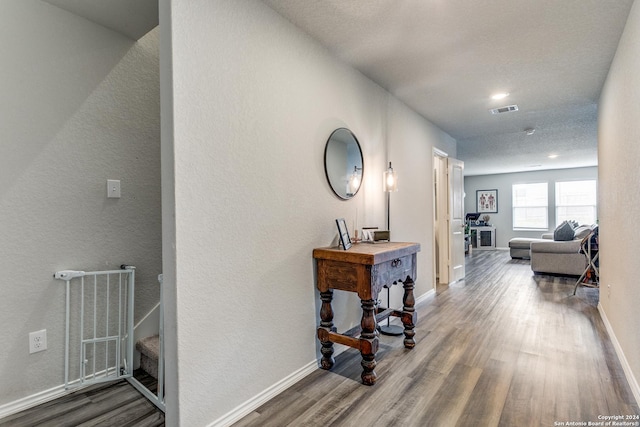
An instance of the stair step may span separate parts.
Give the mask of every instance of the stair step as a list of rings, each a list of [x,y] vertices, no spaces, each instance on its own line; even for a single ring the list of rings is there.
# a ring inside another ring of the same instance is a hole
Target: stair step
[[[158,364],[160,343],[159,342],[159,335],[155,335],[138,340],[136,344],[136,349],[141,353],[140,362],[140,368],[156,379],[158,379]]]
[[[137,341],[136,345],[136,349],[142,354],[156,361],[158,360],[159,356],[159,351],[160,347],[158,335],[148,337],[144,338]]]

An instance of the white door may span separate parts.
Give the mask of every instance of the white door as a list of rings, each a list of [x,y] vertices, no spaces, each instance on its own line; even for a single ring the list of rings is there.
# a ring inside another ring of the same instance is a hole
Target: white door
[[[459,160],[447,157],[449,213],[448,217],[449,225],[449,284],[458,281],[465,277],[464,228],[464,182],[463,177],[464,163]]]

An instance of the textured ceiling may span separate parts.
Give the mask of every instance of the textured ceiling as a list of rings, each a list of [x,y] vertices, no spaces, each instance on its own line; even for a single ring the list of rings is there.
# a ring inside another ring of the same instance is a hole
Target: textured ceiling
[[[458,141],[458,157],[465,162],[465,175],[597,165],[597,102],[633,0],[369,0],[262,0],[268,5],[324,45],[335,55],[381,85],[449,134]],[[520,111],[491,116],[489,109],[517,103]],[[490,94],[509,91],[510,96],[500,101],[490,100]],[[535,127],[535,133],[529,137],[523,131]],[[559,155],[554,159],[547,158],[549,154]]]
[[[465,161],[465,175],[597,165],[597,102],[633,0],[262,0],[268,5],[324,45],[335,55],[381,85],[459,141],[457,157]],[[158,0],[43,0],[135,39],[139,38],[158,24]],[[520,111],[491,116],[489,109],[517,103]],[[510,92],[510,97],[500,101],[490,100],[491,93]],[[525,134],[527,127],[537,130],[530,137]],[[559,155],[554,159],[547,158],[549,154]]]

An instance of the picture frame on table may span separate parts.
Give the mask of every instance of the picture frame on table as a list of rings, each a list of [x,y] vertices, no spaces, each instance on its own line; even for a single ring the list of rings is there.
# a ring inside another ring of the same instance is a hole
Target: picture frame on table
[[[494,189],[490,190],[476,190],[476,201],[477,199],[476,211],[479,213],[498,213],[498,189]]]
[[[349,249],[352,245],[349,234],[345,219],[343,218],[339,218],[335,220],[337,225],[339,236],[339,241],[343,248],[345,250]]]

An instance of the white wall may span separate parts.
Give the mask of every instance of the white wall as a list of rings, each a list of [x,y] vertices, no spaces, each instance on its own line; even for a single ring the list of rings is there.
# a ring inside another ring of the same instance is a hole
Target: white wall
[[[315,366],[319,353],[316,335],[319,306],[312,255],[312,248],[336,244],[335,218],[345,217],[352,232],[354,225],[386,227],[386,199],[381,189],[382,173],[388,159],[393,161],[400,177],[400,191],[392,195],[392,231],[397,239],[419,241],[423,249],[419,263],[418,295],[431,288],[431,149],[434,144],[455,154],[455,142],[356,71],[333,59],[327,51],[261,2],[244,0],[171,2],[161,2],[163,152],[175,158],[172,165],[163,164],[165,284],[169,285],[169,344],[178,351],[168,356],[169,370],[178,374],[167,382],[169,425],[199,426],[214,422],[298,370]],[[350,201],[338,200],[326,182],[323,163],[324,144],[335,127],[351,128],[363,148],[365,173],[362,190]],[[359,322],[361,313],[356,295],[335,292],[335,324],[341,331]]]
[[[640,253],[635,233],[640,212],[640,170],[638,163],[640,156],[640,103],[640,3],[635,1],[631,11],[601,96],[599,112],[599,136],[600,242],[601,253],[600,258],[600,304],[623,353],[623,363],[631,380],[637,401],[640,402],[640,333],[640,318],[637,311],[640,306],[640,288],[637,276],[640,263]]]
[[[416,295],[424,294],[433,288],[434,252],[434,243],[433,170],[433,147],[435,146],[452,158],[456,158],[456,147],[455,140],[400,102],[392,98],[389,107],[388,125],[389,159],[398,175],[398,191],[391,194],[390,200],[391,208],[391,222],[390,226],[392,239],[400,241],[417,241],[423,244],[417,258],[419,268],[415,291]],[[391,301],[393,306],[401,307],[403,291],[401,287],[392,287]],[[438,143],[427,144],[426,141],[434,141]]]
[[[498,212],[489,214],[491,224],[496,227],[496,246],[500,248],[507,248],[510,239],[516,237],[524,237],[539,238],[544,231],[531,231],[513,230],[512,200],[512,184],[518,184],[544,182],[548,182],[548,231],[552,231],[556,228],[555,219],[555,182],[563,181],[589,180],[598,178],[598,168],[594,167],[578,168],[550,170],[465,177],[465,212],[477,212],[476,199],[476,190],[498,189]]]
[[[160,166],[158,33],[154,31],[138,43],[38,0],[3,0],[0,4],[0,51],[3,57],[0,72],[0,219],[2,234],[0,249],[0,396],[0,414],[10,403],[63,385],[64,282],[52,280],[53,272],[62,269],[111,269],[128,262],[138,267],[138,313],[145,313],[158,299],[157,276],[161,268]],[[47,328],[49,350],[29,355],[28,332]],[[122,180],[122,199],[106,199],[107,178]]]

